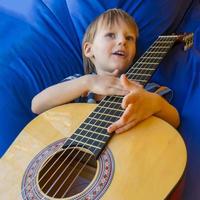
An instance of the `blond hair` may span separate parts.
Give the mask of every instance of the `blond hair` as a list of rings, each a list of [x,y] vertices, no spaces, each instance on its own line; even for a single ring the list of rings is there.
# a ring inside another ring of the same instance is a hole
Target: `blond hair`
[[[97,30],[99,24],[108,26],[109,27],[120,21],[118,20],[122,20],[130,26],[135,28],[136,36],[137,38],[139,34],[138,27],[134,19],[126,12],[121,9],[119,9],[113,8],[115,9],[110,9],[103,13],[94,20],[88,27],[84,35],[82,43],[82,51],[84,70],[86,74],[96,72],[95,66],[94,65],[90,58],[86,57],[84,53],[84,45],[86,42],[93,43]]]

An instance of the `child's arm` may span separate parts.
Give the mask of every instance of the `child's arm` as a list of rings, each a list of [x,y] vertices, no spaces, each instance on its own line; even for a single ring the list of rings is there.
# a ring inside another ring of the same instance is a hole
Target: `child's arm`
[[[124,76],[122,76],[122,83],[126,89],[127,89],[131,92],[126,96],[124,98],[122,104],[122,108],[126,109],[120,119],[108,127],[108,132],[113,132],[120,133],[125,131],[133,127],[140,122],[145,119],[151,116],[152,115],[154,115],[166,121],[175,127],[179,127],[178,126],[180,122],[179,115],[176,109],[170,104],[162,97],[155,93],[153,93],[149,92],[130,81]]]
[[[119,78],[115,77],[112,75],[84,75],[84,76],[68,81],[59,83],[55,85],[49,87],[45,89],[34,97],[32,101],[32,111],[35,113],[39,114],[53,107],[66,103],[70,102],[79,97],[83,94],[89,92],[89,91],[102,95],[126,95],[127,93],[127,89],[126,92],[123,86],[122,86]]]

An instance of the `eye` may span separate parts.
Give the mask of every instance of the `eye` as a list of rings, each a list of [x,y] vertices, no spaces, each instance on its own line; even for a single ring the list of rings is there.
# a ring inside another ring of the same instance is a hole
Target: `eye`
[[[135,38],[132,36],[126,36],[126,40],[129,41],[135,41]]]
[[[113,39],[115,38],[115,34],[111,32],[107,33],[106,32],[105,37],[107,37]]]

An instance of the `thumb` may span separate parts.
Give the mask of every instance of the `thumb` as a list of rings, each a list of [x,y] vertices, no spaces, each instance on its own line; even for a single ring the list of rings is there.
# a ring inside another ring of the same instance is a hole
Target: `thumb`
[[[138,89],[138,87],[141,87],[137,82],[129,80],[126,76],[125,74],[122,74],[120,78],[120,80],[124,88],[130,91],[133,91],[134,89]]]
[[[119,77],[120,73],[119,69],[115,69],[112,73],[115,77]]]

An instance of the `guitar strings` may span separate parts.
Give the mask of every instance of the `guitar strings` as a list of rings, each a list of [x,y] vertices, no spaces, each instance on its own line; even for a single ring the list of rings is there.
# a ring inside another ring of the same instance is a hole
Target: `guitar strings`
[[[68,148],[65,149],[65,151],[68,149],[73,142],[74,141],[72,141]],[[139,71],[139,67],[138,69],[135,71]],[[78,145],[77,143],[77,145],[76,148]],[[142,66],[143,66],[143,65],[142,64]],[[131,69],[132,69],[132,68],[131,67]],[[133,70],[134,70],[134,69],[133,68]],[[146,70],[147,70],[147,69],[146,68]],[[129,71],[128,70],[128,72],[129,72]],[[61,146],[61,148],[62,148],[62,147]]]
[[[63,195],[62,198],[66,195],[68,191],[73,184],[76,179],[79,175],[87,163],[90,159],[92,155],[87,159],[87,160],[84,165],[83,167],[82,165],[82,167],[75,178],[74,179],[71,183],[70,185]],[[59,189],[63,186],[59,187],[58,192],[59,190]],[[68,178],[67,176],[66,180]],[[80,161],[82,158],[79,160]],[[62,183],[62,185],[63,185],[63,184]]]
[[[83,167],[82,165],[82,167],[74,179],[71,183],[70,185],[63,195],[62,198],[64,197],[70,188],[73,184],[74,182],[81,172],[90,159],[92,155],[87,159],[87,160],[84,165]]]
[[[59,189],[58,190],[63,186],[61,185]],[[82,159],[81,157],[80,161]],[[66,180],[68,178],[67,176]],[[76,167],[76,166],[75,165],[75,167]],[[66,168],[67,168],[67,167],[66,166]],[[56,194],[55,193],[55,195],[56,195]]]
[[[63,198],[67,192],[73,183],[74,182],[72,182],[69,187],[67,191],[63,194]],[[63,183],[58,189],[57,192],[59,191],[62,186],[63,186],[64,182]],[[80,170],[80,171],[77,176],[81,173],[81,170],[85,167],[83,166]],[[88,161],[89,161],[91,157],[89,158],[88,159],[85,164],[86,165]],[[83,159],[81,157],[81,159],[79,161]],[[68,177],[70,176],[66,177],[66,180]],[[75,176],[75,178],[74,181],[76,178]],[[57,194],[56,192],[55,195]],[[92,155],[91,154],[91,156],[92,156]],[[83,156],[82,155],[82,157],[83,157]],[[76,166],[75,165],[75,167],[76,167]],[[66,168],[67,168],[67,167],[66,166]]]
[[[73,172],[78,164],[79,164],[86,154],[85,152],[80,159],[72,170],[65,179],[65,180],[60,186],[57,190],[57,191],[54,195],[53,197],[55,197],[55,196],[59,191],[65,183],[70,175],[72,174],[70,173],[74,173]],[[52,186],[51,186],[47,192],[47,193],[50,192],[50,191],[62,175],[67,169],[73,160],[72,159],[70,163],[68,163],[68,164],[63,171],[55,181]],[[79,150],[73,158],[75,161],[76,156],[77,157],[81,150]],[[61,165],[64,163],[67,158],[66,157],[62,164]],[[89,161],[90,159],[92,157],[89,157]],[[92,143],[93,145],[94,140]]]

